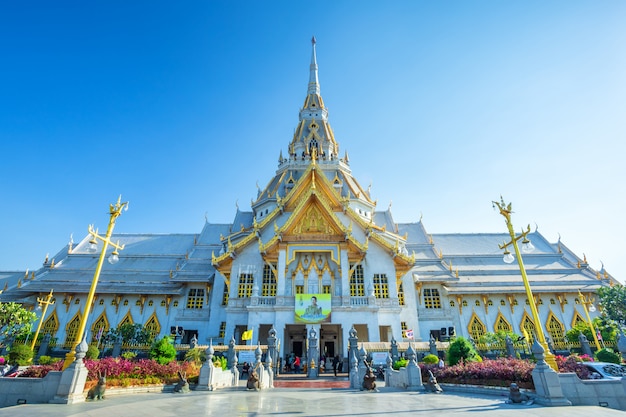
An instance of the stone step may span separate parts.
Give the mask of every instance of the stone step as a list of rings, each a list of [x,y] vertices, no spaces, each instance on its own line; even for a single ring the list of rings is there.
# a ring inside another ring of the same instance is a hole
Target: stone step
[[[274,387],[277,388],[321,389],[340,388],[346,389],[350,387],[350,381],[343,379],[339,380],[321,379],[279,379],[274,381]]]

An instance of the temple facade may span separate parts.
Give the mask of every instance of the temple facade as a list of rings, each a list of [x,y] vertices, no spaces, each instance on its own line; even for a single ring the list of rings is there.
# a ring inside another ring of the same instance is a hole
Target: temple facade
[[[103,267],[87,323],[87,337],[93,339],[104,331],[126,323],[141,323],[157,336],[174,335],[177,343],[187,343],[195,336],[201,344],[227,344],[232,337],[239,343],[265,344],[270,327],[276,328],[281,354],[303,355],[307,331],[314,327],[320,339],[320,348],[327,356],[345,356],[350,328],[355,327],[360,341],[378,342],[439,339],[461,334],[477,340],[488,331],[508,330],[533,337],[535,325],[518,263],[504,264],[499,244],[510,239],[508,233],[436,234],[428,232],[421,220],[411,223],[395,223],[390,209],[378,210],[375,198],[352,175],[348,154],[342,153],[330,125],[328,111],[321,96],[314,40],[307,91],[286,156],[281,151],[276,171],[264,188],[259,190],[248,211],[236,211],[232,224],[206,224],[198,234],[114,234],[112,240],[125,245],[116,264]],[[101,248],[94,253],[89,251],[90,235],[77,244],[70,243],[35,271],[0,272],[1,299],[35,307],[37,299],[54,290],[55,302],[47,311],[41,331],[57,339],[57,347],[68,349],[73,346]],[[522,255],[542,325],[554,343],[562,340],[566,331],[579,321],[586,321],[585,299],[594,297],[598,288],[619,283],[603,269],[597,272],[560,242],[550,243],[536,230],[527,234],[536,250]]]

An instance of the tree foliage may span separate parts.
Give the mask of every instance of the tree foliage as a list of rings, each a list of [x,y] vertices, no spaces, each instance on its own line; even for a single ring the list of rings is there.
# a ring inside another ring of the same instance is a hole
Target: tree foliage
[[[619,354],[614,352],[614,350],[609,348],[604,348],[595,353],[595,355],[596,359],[600,362],[606,362],[620,364],[621,362],[621,358]]]
[[[613,321],[606,317],[602,316],[593,319],[592,322],[596,330],[599,330],[603,341],[615,341],[617,336],[617,327]],[[577,342],[580,333],[582,332],[590,343],[595,339],[587,322],[580,322],[566,332],[565,337],[570,342]]]
[[[598,290],[598,295],[600,299],[600,303],[603,309],[603,315],[625,326],[626,322],[626,287],[621,285],[616,285],[611,287],[603,287]]]
[[[140,324],[134,324],[126,323],[121,325],[117,328],[113,328],[106,332],[103,339],[108,343],[113,343],[120,338],[123,344],[138,345],[146,345],[151,344],[154,340],[150,331]]]
[[[505,346],[507,335],[511,338],[512,342],[515,343],[520,340],[521,336],[514,333],[515,332],[501,330],[494,332],[488,332],[481,336],[478,343],[482,343],[490,345],[500,345]]]
[[[16,364],[21,366],[25,366],[29,365],[33,357],[33,350],[28,345],[20,344],[14,344],[8,354],[10,364]]]
[[[13,340],[19,336],[28,334],[31,330],[32,325],[36,319],[36,313],[27,310],[21,305],[13,302],[5,303],[0,302],[0,340],[9,341]]]
[[[467,339],[459,336],[454,339],[450,344],[447,355],[449,365],[453,366],[462,361],[465,362],[482,362],[482,359],[471,342]]]
[[[204,350],[199,348],[195,348],[188,350],[186,354],[185,355],[185,361],[192,362],[193,362],[199,365],[206,361],[206,354]]]
[[[149,355],[149,357],[158,363],[162,365],[168,364],[174,360],[176,356],[176,350],[171,341],[170,337],[166,336],[161,339],[155,342],[152,346]]]

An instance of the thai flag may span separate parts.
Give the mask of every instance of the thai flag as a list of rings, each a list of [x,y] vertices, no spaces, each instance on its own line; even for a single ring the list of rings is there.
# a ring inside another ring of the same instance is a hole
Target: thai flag
[[[103,327],[101,327],[98,332],[96,339],[98,341],[100,341],[101,338],[103,333]]]
[[[411,339],[415,338],[414,337],[414,334],[412,329],[408,329],[410,330],[406,330],[406,338]]]

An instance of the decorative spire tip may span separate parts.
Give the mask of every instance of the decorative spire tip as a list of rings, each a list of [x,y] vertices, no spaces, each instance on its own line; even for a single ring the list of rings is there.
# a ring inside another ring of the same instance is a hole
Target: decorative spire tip
[[[312,44],[315,45],[316,43],[316,39],[314,35],[311,40]]]

